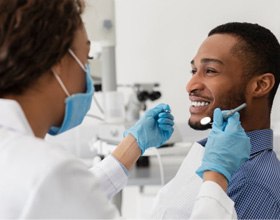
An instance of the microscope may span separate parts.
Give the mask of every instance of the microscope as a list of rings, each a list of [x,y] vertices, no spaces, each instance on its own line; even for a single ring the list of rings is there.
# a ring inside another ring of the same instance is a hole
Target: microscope
[[[160,98],[161,97],[161,93],[158,89],[159,85],[158,83],[137,83],[132,86],[134,92],[130,95],[128,103],[126,106],[126,121],[134,123],[133,122],[137,121],[140,117],[141,112],[146,111],[147,106],[146,102],[150,100],[150,101],[154,101]]]
[[[132,92],[129,97],[127,104],[123,106],[124,108],[124,117],[122,121],[115,121],[113,120],[107,121],[99,126],[98,133],[98,139],[99,139],[113,145],[118,144],[123,138],[123,132],[128,128],[134,124],[140,117],[142,112],[143,114],[147,107],[147,101],[155,101],[161,97],[161,93],[159,90],[159,83],[136,83],[131,86]]]

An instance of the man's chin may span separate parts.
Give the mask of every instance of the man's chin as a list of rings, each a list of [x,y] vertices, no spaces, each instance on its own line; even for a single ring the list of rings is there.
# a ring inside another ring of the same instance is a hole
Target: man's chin
[[[211,124],[203,125],[202,126],[200,122],[191,122],[190,119],[188,123],[191,128],[195,130],[205,130],[210,129],[212,128]]]

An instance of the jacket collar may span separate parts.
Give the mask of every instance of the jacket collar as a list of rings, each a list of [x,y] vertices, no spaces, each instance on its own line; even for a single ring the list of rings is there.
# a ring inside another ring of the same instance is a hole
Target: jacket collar
[[[0,99],[0,127],[6,129],[11,130],[27,135],[34,136],[34,134],[28,121],[27,120],[25,115],[19,103],[14,100],[6,99]]]

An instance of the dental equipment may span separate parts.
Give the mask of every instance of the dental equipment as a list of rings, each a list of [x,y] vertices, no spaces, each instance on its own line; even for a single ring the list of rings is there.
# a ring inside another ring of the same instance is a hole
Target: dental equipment
[[[223,118],[226,120],[228,118],[236,112],[241,110],[246,107],[246,103],[244,103],[239,106],[226,112],[223,114]],[[207,117],[202,118],[200,122],[202,126],[203,125],[212,124],[211,119],[212,121],[211,117],[207,116]]]

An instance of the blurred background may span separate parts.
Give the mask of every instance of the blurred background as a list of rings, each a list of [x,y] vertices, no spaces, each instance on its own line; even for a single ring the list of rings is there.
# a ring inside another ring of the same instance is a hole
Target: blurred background
[[[115,198],[115,202],[124,216],[128,218],[143,218],[148,216],[154,196],[161,186],[173,177],[193,142],[207,135],[208,131],[197,132],[189,128],[187,124],[190,102],[185,88],[186,84],[191,77],[190,70],[190,63],[198,48],[211,29],[221,24],[234,21],[257,23],[268,28],[280,39],[280,0],[236,0],[232,1],[216,0],[92,0],[86,0],[87,7],[83,17],[92,47],[91,53],[95,60],[90,63],[95,84],[96,91],[91,110],[81,126],[57,137],[48,137],[49,141],[59,142],[65,147],[72,151],[90,165],[94,164],[110,153],[116,144],[121,140],[123,131],[132,123],[137,120],[146,109],[163,102],[169,104],[175,117],[176,129],[172,138],[166,146],[157,150],[148,151],[139,163],[131,172],[128,187]],[[276,150],[279,154],[280,118],[280,100],[278,91],[272,111],[272,128],[274,129]]]

